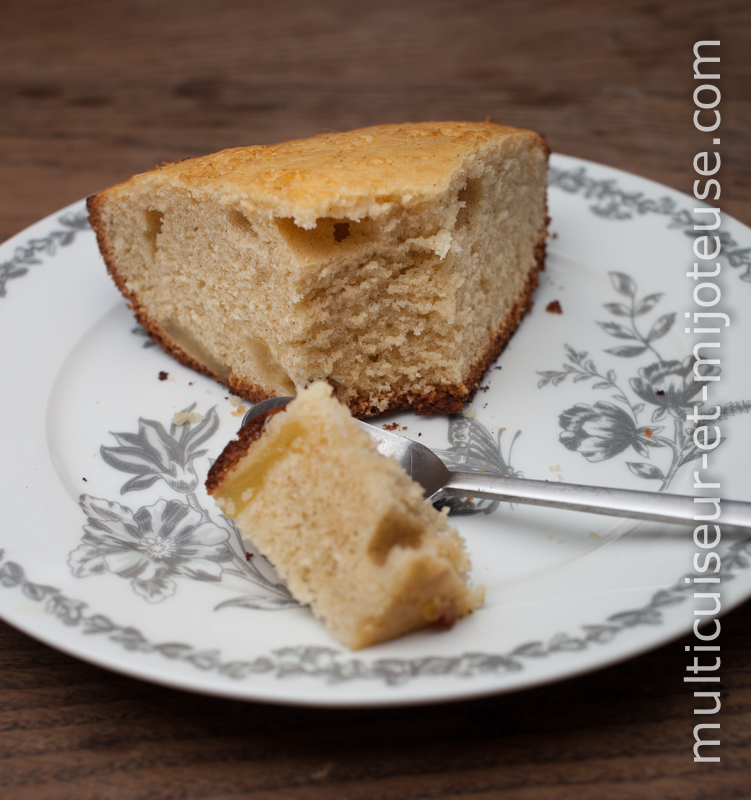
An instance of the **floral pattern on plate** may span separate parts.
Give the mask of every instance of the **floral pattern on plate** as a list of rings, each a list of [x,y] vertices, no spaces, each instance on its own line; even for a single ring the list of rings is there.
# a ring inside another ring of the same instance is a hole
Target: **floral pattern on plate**
[[[121,486],[121,494],[147,489],[160,480],[185,499],[160,499],[157,503],[132,510],[115,502],[82,494],[79,502],[87,520],[81,545],[70,554],[69,565],[75,577],[84,578],[109,572],[129,581],[135,593],[150,603],[158,603],[176,594],[178,576],[205,582],[220,582],[225,572],[244,579],[267,591],[264,595],[245,594],[235,601],[225,601],[217,608],[235,604],[259,610],[276,610],[297,605],[282,582],[269,580],[255,564],[250,553],[246,553],[238,532],[232,521],[222,517],[219,525],[201,505],[195,492],[199,481],[193,461],[207,455],[208,450],[198,448],[214,435],[218,428],[217,410],[213,406],[205,416],[195,412],[193,404],[179,414],[181,425],[172,420],[169,429],[155,420],[139,418],[137,433],[113,433],[117,446],[100,446],[101,456],[108,466],[134,476]]]
[[[560,371],[552,370],[542,371],[538,387],[557,386],[570,377],[575,383],[593,380],[592,389],[615,391],[612,397],[619,405],[598,399],[593,405],[579,403],[561,413],[559,420],[561,429],[560,442],[569,450],[578,452],[591,463],[613,458],[631,448],[642,457],[649,458],[660,447],[670,452],[671,460],[666,469],[651,463],[629,461],[625,463],[633,474],[643,479],[660,481],[659,491],[667,490],[680,467],[702,456],[702,452],[694,441],[694,426],[686,425],[688,413],[694,408],[695,398],[702,390],[702,382],[693,378],[695,374],[703,379],[716,379],[721,369],[710,359],[700,363],[692,354],[681,360],[664,360],[653,343],[670,332],[676,317],[676,313],[663,314],[653,323],[647,333],[640,332],[637,320],[653,310],[663,295],[657,292],[639,298],[637,282],[625,273],[611,272],[610,277],[615,290],[628,299],[628,303],[612,302],[603,305],[615,317],[628,319],[630,324],[598,321],[598,326],[609,335],[630,344],[604,349],[606,353],[623,358],[634,358],[644,355],[654,356],[659,360],[637,369],[638,373],[629,380],[630,388],[641,402],[632,403],[625,390],[618,383],[616,372],[611,369],[604,375],[600,373],[586,351],[578,351],[566,344],[567,360]],[[725,403],[713,421],[713,425],[734,415],[751,410],[751,399]],[[660,436],[666,426],[653,424],[672,419],[672,431]],[[640,415],[650,406],[651,415],[647,425],[641,424]],[[715,441],[710,438],[707,443],[710,447]],[[706,413],[706,409],[700,408],[697,413]]]

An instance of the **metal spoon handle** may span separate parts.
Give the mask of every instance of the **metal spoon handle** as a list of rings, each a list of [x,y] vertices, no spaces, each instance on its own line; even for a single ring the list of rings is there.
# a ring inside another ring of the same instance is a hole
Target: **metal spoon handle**
[[[534,505],[583,511],[612,516],[691,525],[718,524],[751,530],[751,502],[720,500],[720,514],[716,519],[697,520],[696,517],[710,518],[717,510],[712,502],[696,502],[693,497],[670,494],[598,487],[534,480],[507,478],[492,475],[454,472],[437,496],[444,494],[502,500]]]

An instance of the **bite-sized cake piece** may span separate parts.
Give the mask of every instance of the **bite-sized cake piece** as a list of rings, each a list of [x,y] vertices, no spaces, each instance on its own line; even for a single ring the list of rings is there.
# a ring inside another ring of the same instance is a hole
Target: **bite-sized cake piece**
[[[410,408],[426,413],[456,413],[470,399],[487,367],[501,351],[529,306],[545,256],[547,147],[541,136],[529,131],[489,123],[445,122],[377,126],[345,133],[329,133],[272,146],[242,147],[159,167],[89,198],[90,219],[109,271],[149,335],[182,362],[217,378],[236,393],[254,401],[292,394],[316,380],[326,380],[357,417]]]
[[[435,510],[397,461],[379,454],[372,440],[345,408],[331,396],[331,387],[321,381],[304,390],[288,405],[250,420],[213,465],[205,486],[225,515],[235,520],[243,536],[273,564],[295,598],[311,607],[338,640],[355,650],[432,624],[446,628],[483,602],[484,590],[468,586],[470,563],[458,532],[447,524],[446,515]]]

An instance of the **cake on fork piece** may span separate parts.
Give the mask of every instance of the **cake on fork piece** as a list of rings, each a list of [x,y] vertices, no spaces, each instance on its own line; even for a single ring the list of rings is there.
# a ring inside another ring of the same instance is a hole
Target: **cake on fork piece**
[[[213,465],[205,485],[225,515],[235,520],[244,539],[270,560],[296,600],[309,604],[314,614],[323,619],[332,634],[352,650],[364,647],[431,625],[447,628],[482,603],[484,590],[468,586],[470,564],[460,535],[447,524],[446,514],[436,511],[397,461],[379,454],[374,443],[344,406],[331,397],[331,387],[321,381],[302,391],[288,405],[250,420]]]

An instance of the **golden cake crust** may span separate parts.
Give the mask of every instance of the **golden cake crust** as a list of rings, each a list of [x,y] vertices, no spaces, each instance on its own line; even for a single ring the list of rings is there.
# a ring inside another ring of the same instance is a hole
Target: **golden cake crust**
[[[200,197],[203,190],[223,193],[228,203],[241,202],[249,212],[292,218],[299,227],[311,229],[321,217],[356,219],[376,216],[389,210],[395,201],[404,207],[441,197],[469,154],[481,152],[493,142],[512,135],[524,135],[548,148],[538,134],[527,130],[485,122],[422,122],[375,126],[343,133],[327,133],[274,145],[260,145],[226,149],[214,154],[167,164],[136,177],[143,180],[159,173],[160,181],[166,177]],[[99,194],[118,191],[117,185]]]

